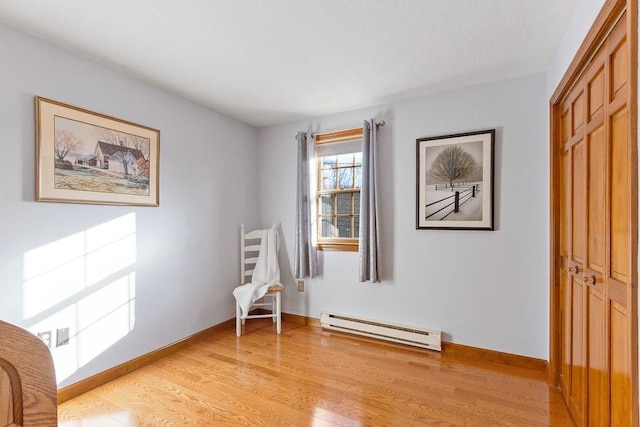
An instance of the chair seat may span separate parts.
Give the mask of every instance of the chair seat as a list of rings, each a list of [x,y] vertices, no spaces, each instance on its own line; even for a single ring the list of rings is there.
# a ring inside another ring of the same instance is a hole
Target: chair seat
[[[283,288],[284,287],[280,284],[274,284],[269,287],[267,291],[269,293],[278,292],[282,292]]]
[[[273,284],[275,285],[271,285],[267,290],[267,293],[283,292],[283,285],[279,284]]]

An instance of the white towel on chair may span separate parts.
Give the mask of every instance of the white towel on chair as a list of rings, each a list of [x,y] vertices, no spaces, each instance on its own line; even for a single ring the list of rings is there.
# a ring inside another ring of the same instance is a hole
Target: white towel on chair
[[[233,294],[237,302],[241,309],[241,317],[245,318],[248,314],[250,308],[253,303],[264,296],[271,285],[279,283],[280,279],[280,274],[278,261],[279,243],[279,236],[275,225],[271,228],[263,231],[260,249],[252,277],[251,283],[245,284],[235,288]]]

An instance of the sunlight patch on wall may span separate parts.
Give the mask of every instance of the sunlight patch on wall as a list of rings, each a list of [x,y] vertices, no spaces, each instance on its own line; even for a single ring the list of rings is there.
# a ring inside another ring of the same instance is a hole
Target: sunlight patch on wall
[[[31,251],[24,254],[23,315],[25,319],[32,317],[52,306],[80,292],[85,286],[84,232],[64,238]]]
[[[87,249],[86,259],[87,285],[91,286],[104,279],[115,272],[120,271],[136,262],[136,244],[135,213],[125,216],[89,229],[86,233]]]
[[[131,272],[74,303],[67,306],[29,328],[34,333],[45,330],[52,330],[52,353],[55,366],[57,382],[59,383],[93,360],[110,347],[124,337],[133,329],[135,321],[135,272]],[[57,346],[56,328],[63,326],[69,327],[69,343]]]
[[[23,312],[25,320],[36,315],[76,294],[86,288],[135,263],[136,255],[135,214],[132,213],[29,251],[24,254]]]
[[[135,273],[132,272],[98,291],[88,296],[77,303],[77,322],[78,332],[76,337],[78,352],[78,366],[83,366],[126,335],[132,330],[135,322]]]
[[[25,320],[33,320],[33,324],[28,328],[32,333],[48,332],[58,383],[66,379],[93,360],[114,344],[123,338],[134,328],[135,318],[136,274],[134,268],[136,261],[136,217],[132,213],[42,246],[24,254],[23,314]],[[68,341],[60,342],[61,328],[68,328]]]

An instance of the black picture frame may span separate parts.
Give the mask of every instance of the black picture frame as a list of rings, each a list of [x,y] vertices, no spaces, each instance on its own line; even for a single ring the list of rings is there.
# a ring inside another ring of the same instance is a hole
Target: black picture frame
[[[481,230],[494,230],[494,173],[495,129],[421,138],[416,140],[416,229]]]

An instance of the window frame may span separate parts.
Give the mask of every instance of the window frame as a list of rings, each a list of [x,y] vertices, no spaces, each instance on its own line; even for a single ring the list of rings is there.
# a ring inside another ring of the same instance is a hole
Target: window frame
[[[359,248],[359,238],[329,237],[325,237],[321,236],[322,227],[321,216],[321,196],[324,194],[351,194],[356,193],[361,194],[361,188],[351,187],[347,189],[340,189],[326,190],[322,189],[322,158],[328,156],[315,156],[317,179],[315,194],[316,209],[315,210],[317,250],[358,252]],[[344,142],[362,138],[363,134],[363,128],[356,128],[321,134],[316,135],[315,146],[320,146],[323,144]],[[352,235],[355,231],[354,224],[354,200],[352,196],[351,201],[351,213],[348,215],[351,221]],[[337,213],[337,196],[334,200],[334,207],[332,216],[344,216]],[[336,187],[339,187],[338,180],[338,164],[336,164]]]

